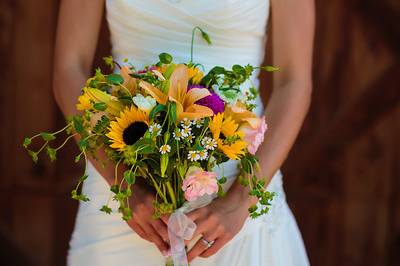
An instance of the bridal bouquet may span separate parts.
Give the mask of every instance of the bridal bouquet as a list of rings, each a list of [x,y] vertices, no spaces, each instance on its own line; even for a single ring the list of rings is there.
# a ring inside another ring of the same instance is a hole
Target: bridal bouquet
[[[67,118],[67,125],[62,129],[53,133],[43,132],[24,140],[23,145],[36,163],[39,154],[44,150],[53,162],[57,153],[71,138],[79,137],[78,145],[81,152],[74,158],[77,163],[83,158],[87,166],[89,156],[96,158],[96,150],[103,149],[111,161],[115,163],[115,181],[110,189],[114,200],[120,204],[118,210],[124,220],[132,219],[132,211],[129,205],[129,198],[134,192],[134,186],[136,178],[143,178],[154,190],[155,195],[154,208],[154,217],[173,213],[184,205],[198,200],[205,196],[223,196],[224,192],[221,185],[227,180],[224,176],[218,178],[213,168],[229,160],[237,160],[239,167],[238,180],[245,186],[250,186],[250,194],[259,199],[259,204],[249,208],[250,216],[254,218],[267,213],[274,193],[265,190],[265,181],[256,178],[255,173],[258,163],[255,154],[264,137],[267,126],[264,117],[257,117],[253,111],[257,90],[252,86],[245,87],[256,68],[274,72],[274,67],[259,67],[234,65],[231,70],[218,66],[203,74],[201,66],[192,62],[176,64],[172,56],[163,52],[159,57],[159,61],[139,70],[127,61],[116,63],[111,56],[104,59],[113,71],[110,75],[97,69],[94,76],[88,79],[76,106],[82,114]],[[72,198],[87,202],[89,198],[80,191],[80,187],[87,177],[86,168],[75,189],[71,191]],[[30,143],[37,138],[41,138],[44,144],[38,151],[29,150]],[[66,132],[67,137],[61,146],[55,147],[51,144],[62,132]],[[110,213],[113,211],[106,202],[100,211]],[[122,176],[118,176],[118,169],[122,164],[127,167]],[[209,41],[208,35],[200,29],[204,40]]]

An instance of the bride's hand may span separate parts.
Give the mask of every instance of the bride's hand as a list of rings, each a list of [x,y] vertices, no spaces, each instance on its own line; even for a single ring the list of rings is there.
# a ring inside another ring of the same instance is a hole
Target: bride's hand
[[[196,256],[204,257],[208,257],[214,254],[219,250],[239,232],[248,216],[248,207],[252,204],[254,204],[253,199],[250,198],[247,191],[243,187],[239,187],[235,183],[232,188],[228,192],[226,196],[218,198],[208,205],[187,214],[188,217],[196,223],[197,227],[193,238],[196,238],[199,234],[203,236],[188,253],[188,259],[190,263]],[[211,247],[207,247],[206,242],[214,242]]]
[[[159,219],[154,219],[152,216],[154,212],[153,204],[154,198],[154,192],[149,191],[145,184],[140,184],[136,183],[134,188],[134,192],[130,199],[130,203],[133,213],[133,218],[128,221],[128,225],[142,238],[154,243],[163,254],[167,253],[169,249],[167,228],[165,224]]]

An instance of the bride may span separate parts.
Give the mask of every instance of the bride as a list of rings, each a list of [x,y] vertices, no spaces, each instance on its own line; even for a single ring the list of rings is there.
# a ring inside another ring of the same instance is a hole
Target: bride
[[[176,62],[189,62],[191,30],[198,25],[209,34],[213,43],[210,47],[198,37],[196,41],[194,61],[203,65],[207,71],[213,64],[230,68],[234,64],[259,65],[263,63],[268,16],[272,14],[273,48],[272,62],[282,70],[274,74],[273,91],[265,110],[259,98],[256,112],[261,115],[265,112],[269,126],[264,142],[258,152],[261,168],[258,176],[268,178],[268,190],[277,193],[269,214],[257,219],[248,218],[248,207],[255,203],[246,190],[235,181],[236,168],[232,161],[225,163],[222,171],[229,179],[229,190],[225,197],[218,198],[205,207],[193,211],[187,215],[197,224],[196,234],[202,237],[187,254],[191,266],[209,265],[276,266],[309,265],[301,236],[294,218],[286,202],[282,184],[282,176],[279,170],[296,138],[310,103],[312,51],[314,20],[314,5],[312,0],[109,0],[65,0],[61,2],[56,41],[54,73],[54,89],[56,100],[65,115],[75,114],[75,102],[85,81],[90,74],[104,8],[111,34],[113,56],[117,62],[127,58],[138,67],[157,60],[158,53],[167,52],[173,55]],[[82,190],[91,198],[90,202],[80,204],[68,257],[68,265],[121,265],[133,265],[158,266],[163,264],[169,249],[166,223],[167,217],[152,219],[152,194],[144,184],[136,183],[131,202],[134,213],[132,221],[125,223],[117,213],[109,215],[99,211],[100,206],[109,198],[109,185],[112,181],[114,167],[109,163],[104,169],[93,159],[89,169],[89,177]],[[252,82],[258,86],[258,78],[254,77]],[[105,158],[101,151],[99,157]]]

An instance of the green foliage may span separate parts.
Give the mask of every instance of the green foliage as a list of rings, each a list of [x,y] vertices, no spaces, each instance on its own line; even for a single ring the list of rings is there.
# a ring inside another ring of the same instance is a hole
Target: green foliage
[[[85,202],[89,201],[89,199],[86,195],[81,193],[79,194],[77,190],[75,189],[71,191],[71,198],[76,200]]]
[[[80,161],[82,153],[78,154],[77,157],[76,155],[74,160],[76,164],[77,163]]]
[[[55,139],[56,137],[55,138],[54,134],[46,132],[41,132],[40,135],[44,141],[51,141]]]
[[[73,126],[75,131],[80,134],[84,132],[83,121],[82,117],[77,115],[72,117]]]
[[[88,177],[88,175],[87,174],[83,174],[80,178],[80,182],[81,180],[82,182],[86,180]]]
[[[103,102],[97,102],[99,103],[94,103],[93,105],[94,109],[98,110],[99,111],[105,111],[107,108],[107,104]]]
[[[31,138],[25,138],[23,142],[23,146],[24,148],[28,148],[28,147],[31,143],[32,139],[31,141]]]
[[[36,152],[29,150],[28,149],[28,153],[34,163],[37,163],[38,159],[38,154]]]
[[[87,148],[88,144],[88,140],[86,139],[81,139],[78,141],[78,145],[80,149],[81,150],[85,150]]]
[[[52,148],[49,146],[46,147],[46,152],[48,156],[49,157],[51,162],[54,162],[56,159],[56,150]]]
[[[133,170],[128,170],[124,172],[124,179],[127,183],[128,185],[132,185],[134,184],[136,179],[135,175],[136,174],[131,171]]]
[[[170,54],[166,53],[163,53],[159,54],[159,59],[161,63],[166,64],[170,64],[172,62],[173,58]]]
[[[212,43],[210,38],[208,34],[209,33],[206,33],[203,29],[199,28],[199,29],[201,33],[202,38],[209,44],[207,45],[211,45]]]
[[[177,115],[176,104],[175,102],[171,102],[170,104],[169,102],[169,120],[171,124],[176,124],[177,122]]]
[[[114,60],[112,56],[111,55],[107,57],[104,57],[102,58],[105,64],[111,68],[109,69],[114,69],[115,65],[114,67]]]
[[[108,127],[110,123],[110,119],[107,116],[103,115],[97,122],[95,126],[93,128],[93,132],[97,134],[104,134],[107,130],[108,132]]]
[[[104,212],[108,214],[111,214],[112,210],[109,206],[105,205],[103,205],[100,209],[100,211]]]
[[[150,120],[154,120],[157,114],[161,112],[166,111],[167,109],[166,105],[159,104],[155,106],[151,111],[149,115]]]
[[[132,145],[132,147],[138,155],[139,154],[152,154],[155,150],[155,143],[149,138],[140,138],[136,143]]]
[[[259,68],[261,69],[268,72],[275,72],[280,70],[280,69],[279,67],[269,66],[264,66]]]
[[[124,81],[123,77],[119,74],[118,74],[112,73],[114,74],[110,74],[106,76],[106,81],[111,84],[115,85],[119,85],[123,83]]]

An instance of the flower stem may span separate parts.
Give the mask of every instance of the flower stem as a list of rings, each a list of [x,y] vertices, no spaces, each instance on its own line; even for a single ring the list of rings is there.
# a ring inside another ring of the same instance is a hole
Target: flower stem
[[[200,27],[197,26],[193,28],[192,32],[191,47],[191,56],[190,63],[193,63],[193,53],[194,41],[195,31],[197,30],[201,30]]]
[[[171,181],[167,181],[166,184],[167,189],[169,194],[172,201],[172,203],[175,210],[177,208],[177,204],[175,194],[170,182]]]

